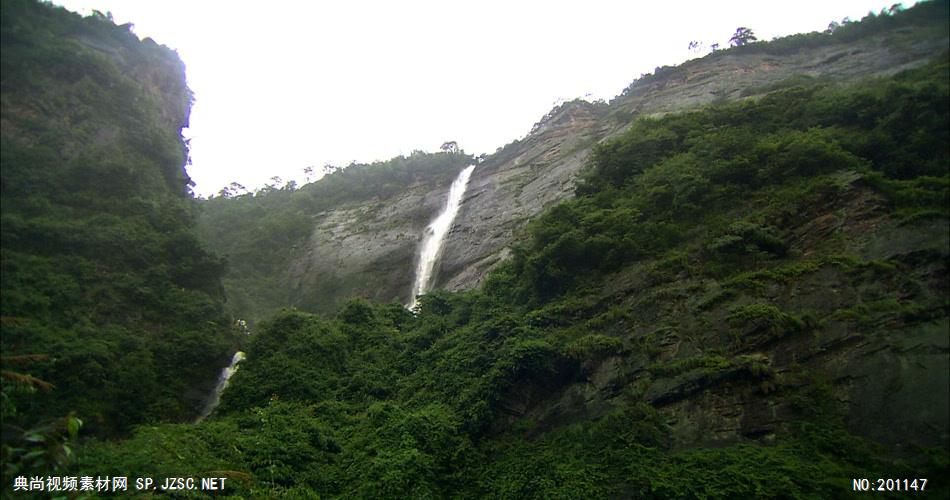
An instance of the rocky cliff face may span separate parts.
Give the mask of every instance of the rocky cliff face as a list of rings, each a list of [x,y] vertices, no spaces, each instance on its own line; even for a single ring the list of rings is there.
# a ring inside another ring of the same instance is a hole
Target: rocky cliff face
[[[489,157],[473,173],[467,194],[446,243],[436,280],[436,287],[459,290],[475,287],[493,267],[504,259],[520,228],[547,206],[572,195],[576,177],[592,147],[600,141],[622,133],[635,118],[681,111],[726,100],[749,99],[775,90],[818,80],[842,82],[860,78],[888,75],[921,65],[945,53],[948,42],[945,32],[924,40],[910,38],[908,27],[841,44],[822,46],[780,54],[731,52],[716,53],[673,68],[659,68],[656,74],[640,79],[608,105],[597,105],[581,101],[567,103],[552,111],[523,139],[510,144]]]
[[[947,47],[946,4],[929,4],[944,16],[919,26],[887,19],[848,31],[847,38],[812,35],[721,52],[643,77],[610,103],[568,102],[552,110],[523,138],[482,159],[474,171],[436,271],[435,289],[473,289],[523,241],[524,256],[486,292],[436,297],[409,321],[430,322],[422,335],[407,332],[387,338],[426,352],[417,365],[442,390],[444,367],[470,369],[478,383],[508,373],[487,391],[500,411],[487,426],[502,434],[519,428],[531,436],[606,420],[634,403],[655,411],[672,448],[721,447],[736,443],[778,443],[805,418],[824,413],[824,421],[902,452],[918,446],[947,447],[948,398],[947,239],[945,152],[946,67]],[[293,290],[291,304],[308,311],[333,312],[349,296],[408,303],[422,232],[445,204],[449,183],[468,157],[411,178],[399,178],[383,196],[371,191],[303,213],[318,185],[288,193],[285,214],[300,212],[303,230],[290,258],[280,261],[274,282]],[[544,210],[573,196],[580,173],[596,150],[582,193],[590,194],[551,213]],[[267,240],[280,241],[281,225],[256,222]],[[355,303],[337,318],[345,322],[373,308]],[[265,213],[267,196],[247,196],[248,206]],[[489,364],[481,357],[511,353],[520,359]],[[910,135],[927,138],[894,158]],[[681,116],[704,105],[750,100]],[[361,176],[350,166],[354,184],[384,175]],[[319,183],[329,195],[332,178]],[[898,77],[866,80],[915,69]]]
[[[117,44],[109,40],[87,34],[79,34],[75,40],[79,45],[109,59],[127,76],[136,82],[156,106],[164,126],[180,130],[188,125],[191,103],[191,91],[186,87],[185,68],[183,62],[166,47],[160,45],[150,38],[143,39],[141,44],[128,42],[124,44]]]
[[[921,65],[946,52],[947,28],[932,23],[921,27],[906,22],[870,32],[854,32],[847,37],[807,36],[717,52],[675,67],[658,68],[654,74],[643,76],[610,103],[575,101],[562,104],[543,117],[527,135],[483,159],[473,173],[470,184],[435,271],[434,287],[459,291],[476,287],[490,270],[505,259],[525,224],[548,206],[573,195],[576,179],[594,145],[623,133],[638,117],[654,117],[720,102],[757,98],[775,90],[818,82],[837,83],[890,74]],[[347,297],[362,296],[380,301],[408,303],[421,234],[443,206],[450,179],[440,177],[437,181],[420,177],[383,198],[369,196],[306,215],[313,220],[309,241],[297,243],[279,274],[267,273],[284,289],[289,290],[290,304],[306,310],[331,311]]]
[[[418,250],[424,230],[430,221],[444,206],[451,179],[446,183],[416,182],[397,197],[384,203],[353,204],[324,212],[316,217],[316,224],[304,251],[291,265],[287,279],[294,291],[297,306],[309,310],[332,310],[343,297],[359,296],[382,302],[396,301],[409,303]]]
[[[584,326],[594,331],[619,327],[628,337],[656,346],[648,350],[635,349],[590,363],[582,380],[553,389],[526,383],[510,393],[506,403],[511,422],[524,417],[551,427],[574,421],[601,418],[633,392],[659,410],[670,427],[675,446],[718,446],[749,439],[772,441],[777,430],[803,410],[777,393],[807,386],[815,379],[827,381],[829,393],[847,409],[845,423],[852,432],[901,449],[911,443],[945,447],[950,438],[945,427],[950,410],[946,396],[950,323],[938,307],[931,313],[885,313],[856,327],[845,311],[864,307],[895,289],[937,297],[946,294],[946,268],[931,256],[950,254],[945,221],[936,220],[923,230],[907,228],[888,214],[885,202],[856,175],[841,175],[842,191],[786,223],[796,237],[791,251],[804,256],[819,251],[833,233],[846,242],[839,250],[884,266],[829,261],[780,279],[777,274],[763,280],[757,290],[737,294],[731,301],[717,302],[724,295],[721,286],[683,270],[658,284],[656,263],[634,266],[613,279],[594,303],[617,303],[631,314],[627,319],[613,318],[609,324],[590,321]],[[736,304],[747,305],[766,302],[784,311],[807,310],[823,318],[820,326],[805,334],[771,339],[761,323],[752,322],[730,332],[728,319]],[[656,369],[663,363],[675,369]]]
[[[911,328],[892,323],[887,336],[867,335],[841,322],[827,325],[819,339],[787,339],[773,345],[751,345],[731,353],[730,368],[715,372],[694,370],[658,378],[649,368],[656,358],[626,355],[609,358],[591,368],[586,380],[552,391],[531,384],[511,391],[506,404],[513,421],[524,417],[548,426],[601,416],[613,408],[623,387],[642,386],[643,397],[665,415],[678,446],[721,445],[744,439],[769,439],[797,410],[786,401],[769,397],[770,381],[756,387],[734,381],[767,364],[772,378],[794,386],[792,373],[804,370],[832,381],[835,393],[848,408],[847,424],[852,431],[890,445],[918,442],[947,443],[945,431],[933,432],[934,423],[947,420],[946,398],[933,398],[946,389],[947,324],[946,319]],[[945,30],[926,40],[911,40],[904,28],[845,43],[783,53],[720,53],[667,69],[634,83],[624,94],[607,105],[573,101],[554,109],[525,137],[489,156],[474,172],[458,216],[447,239],[435,286],[453,291],[477,287],[489,271],[507,258],[520,230],[547,207],[572,196],[576,179],[594,145],[622,133],[636,117],[664,115],[728,100],[754,99],[771,91],[814,82],[842,83],[857,79],[891,75],[946,56],[947,39]],[[810,246],[833,233],[847,232],[857,245],[851,250],[865,258],[912,264],[915,255],[933,248],[944,256],[948,252],[942,223],[925,233],[903,230],[884,214],[883,203],[852,178],[847,197],[796,221],[786,221],[800,237],[798,251],[808,256]],[[844,308],[876,290],[874,279],[858,280],[845,277],[854,270],[826,266],[801,281],[769,285],[768,300],[787,308]],[[682,325],[682,330],[651,331],[651,309],[642,307],[636,293],[643,281],[630,277],[628,290],[605,290],[603,301],[621,300],[645,319],[635,335],[657,339],[662,348],[658,358],[673,360],[704,348],[680,332],[703,327]],[[665,311],[688,310],[706,293],[705,284],[682,278],[667,291]],[[913,269],[914,279],[930,284],[933,290],[942,290],[940,269]],[[836,290],[837,304],[807,304],[816,291],[830,286]],[[726,308],[715,314],[724,323]],[[649,274],[648,269],[630,270]]]
[[[32,124],[48,116],[60,116],[62,121],[54,124],[59,144],[57,153],[68,159],[73,159],[95,148],[107,148],[118,142],[144,155],[158,157],[163,166],[161,174],[170,189],[184,195],[189,181],[185,171],[186,147],[179,132],[187,125],[193,96],[186,85],[184,65],[174,52],[150,39],[140,41],[130,30],[130,26],[117,27],[100,15],[83,20],[77,16],[59,18],[59,13],[46,13],[47,18],[36,20],[49,31],[21,23],[27,9],[22,1],[10,6],[17,13],[9,15],[6,45],[9,62],[4,68],[3,133],[7,139],[23,145],[48,146],[52,141],[39,137]],[[99,107],[91,106],[88,101],[106,103]],[[152,136],[137,131],[147,128]],[[48,98],[49,93],[57,93],[57,98]]]
[[[2,72],[0,126],[2,144],[0,252],[4,355],[50,353],[50,361],[26,366],[31,375],[57,386],[55,391],[16,396],[20,422],[27,429],[41,420],[77,412],[93,433],[116,434],[149,420],[190,418],[214,384],[219,366],[227,362],[232,338],[223,308],[222,263],[203,249],[194,233],[193,204],[185,171],[187,148],[179,133],[187,123],[192,98],[185,82],[184,66],[175,53],[151,40],[142,41],[126,26],[116,26],[101,13],[85,18],[49,4],[28,0],[2,2]],[[10,386],[4,385],[4,407]]]

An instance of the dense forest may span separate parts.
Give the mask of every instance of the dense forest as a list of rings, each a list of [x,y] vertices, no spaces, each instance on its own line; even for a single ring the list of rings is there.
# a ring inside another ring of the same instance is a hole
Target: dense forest
[[[30,1],[3,2],[3,491],[10,494],[14,476],[226,477],[226,494],[244,498],[616,498],[837,498],[850,493],[854,478],[926,479],[926,497],[950,496],[947,420],[950,248],[950,53],[935,54],[934,62],[896,75],[850,82],[804,80],[758,97],[663,116],[635,118],[624,133],[596,145],[570,199],[553,206],[529,224],[506,260],[476,290],[427,293],[416,310],[354,298],[330,314],[288,308],[270,315],[285,295],[272,276],[324,211],[353,202],[383,204],[402,187],[419,181],[446,184],[471,158],[463,154],[424,154],[341,170],[314,184],[196,202],[188,196],[180,125],[134,76],[131,61],[176,67],[174,55],[98,17],[83,18]],[[237,346],[247,353],[215,412],[199,423],[185,423],[197,410],[187,397],[196,380],[209,383]],[[856,36],[909,20],[932,19],[947,33],[947,2],[930,2],[891,16],[874,16],[848,29]],[[111,36],[129,52],[118,59],[71,40]],[[249,336],[235,336],[233,314],[265,315]],[[228,285],[245,293],[226,305],[220,284],[226,265],[240,271]],[[115,100],[113,108],[98,106],[107,85],[146,105]],[[822,44],[818,36],[731,50],[787,50],[782,43]],[[189,97],[183,86],[168,90],[188,107]],[[67,51],[76,55],[56,60],[46,52]],[[205,251],[196,234],[217,246]],[[64,65],[31,66],[38,59]]]
[[[192,97],[184,84],[184,67],[175,54],[151,41],[144,41],[100,15],[86,18],[33,1],[5,0],[2,4],[2,146],[0,150],[2,278],[2,390],[4,489],[11,487],[10,474],[50,472],[67,457],[64,439],[82,423],[83,434],[107,437],[126,434],[138,425],[163,421],[185,421],[196,415],[236,340],[223,307],[223,261],[203,248],[194,233],[195,208],[185,170],[186,150],[179,133],[187,118]]]
[[[208,470],[230,470],[236,487],[250,496],[275,494],[355,497],[724,497],[836,497],[851,487],[850,477],[928,477],[928,489],[947,491],[945,442],[899,454],[848,430],[830,373],[765,352],[784,342],[808,353],[845,331],[878,339],[947,334],[946,274],[948,64],[936,63],[919,70],[851,86],[792,88],[753,102],[726,104],[695,112],[636,122],[626,135],[599,146],[574,200],[559,205],[532,224],[527,241],[481,290],[452,294],[437,292],[424,296],[417,315],[399,306],[352,301],[330,319],[292,310],[277,315],[251,336],[245,361],[213,418],[194,426],[166,425],[139,429],[128,442],[88,444],[79,471],[173,476]],[[765,442],[750,440],[720,447],[685,446],[656,406],[685,392],[726,388],[768,401],[784,414],[781,424],[759,431],[770,436]],[[826,238],[799,235],[812,214],[856,201],[873,203],[877,223],[928,234],[927,250],[882,260],[861,254],[860,233]],[[592,401],[560,414],[517,405],[602,374],[604,364],[618,359],[609,401]],[[662,341],[670,330],[689,341],[673,355]],[[915,382],[938,388],[946,373],[930,373]],[[832,288],[848,289],[849,298],[834,297]],[[808,297],[788,292],[811,286]],[[605,256],[596,263],[584,257],[592,253]]]

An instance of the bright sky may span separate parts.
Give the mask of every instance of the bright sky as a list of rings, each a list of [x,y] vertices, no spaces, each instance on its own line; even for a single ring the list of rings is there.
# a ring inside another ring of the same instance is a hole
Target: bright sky
[[[725,45],[738,26],[750,27],[760,40],[801,32],[824,30],[831,20],[854,19],[889,6],[895,0],[701,1],[640,2],[596,0],[576,1],[331,1],[53,0],[77,13],[111,12],[117,24],[134,23],[134,32],[177,50],[187,67],[188,84],[196,95],[189,128],[183,134],[191,139],[192,175],[196,194],[208,196],[235,180],[253,190],[276,176],[303,181],[303,169],[311,165],[318,174],[326,163],[341,165],[386,159],[417,150],[436,151],[444,141],[455,140],[468,154],[490,153],[525,134],[558,101],[584,97],[611,99],[641,74],[697,56],[686,48],[691,40]]]

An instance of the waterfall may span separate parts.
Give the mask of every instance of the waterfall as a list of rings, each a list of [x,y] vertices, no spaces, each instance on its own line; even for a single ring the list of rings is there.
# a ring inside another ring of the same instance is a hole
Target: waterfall
[[[458,176],[453,182],[450,188],[445,208],[426,229],[423,238],[416,272],[415,281],[413,285],[411,301],[407,308],[411,310],[415,308],[418,296],[424,294],[429,288],[435,264],[440,256],[445,237],[452,225],[458,211],[470,177],[476,165],[470,165],[460,172]]]
[[[224,368],[220,373],[217,384],[213,393],[205,405],[202,411],[195,421],[197,423],[209,415],[220,402],[221,395],[227,386],[230,378],[237,371],[239,363],[245,359],[245,352],[237,351],[233,356],[231,362],[228,367]]]

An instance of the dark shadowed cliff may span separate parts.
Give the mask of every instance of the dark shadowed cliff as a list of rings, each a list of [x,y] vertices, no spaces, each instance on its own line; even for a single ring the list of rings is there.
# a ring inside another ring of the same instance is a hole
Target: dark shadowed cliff
[[[15,0],[2,3],[2,79],[0,83],[2,138],[2,285],[4,461],[31,450],[15,440],[23,431],[73,412],[85,422],[84,430],[109,435],[123,433],[135,425],[158,420],[184,420],[194,415],[215,381],[217,368],[228,359],[230,327],[222,307],[221,261],[202,249],[193,232],[194,208],[185,167],[187,150],[179,132],[187,123],[192,97],[185,84],[184,66],[174,52],[149,40],[144,41],[100,15],[86,18],[41,3]]]

